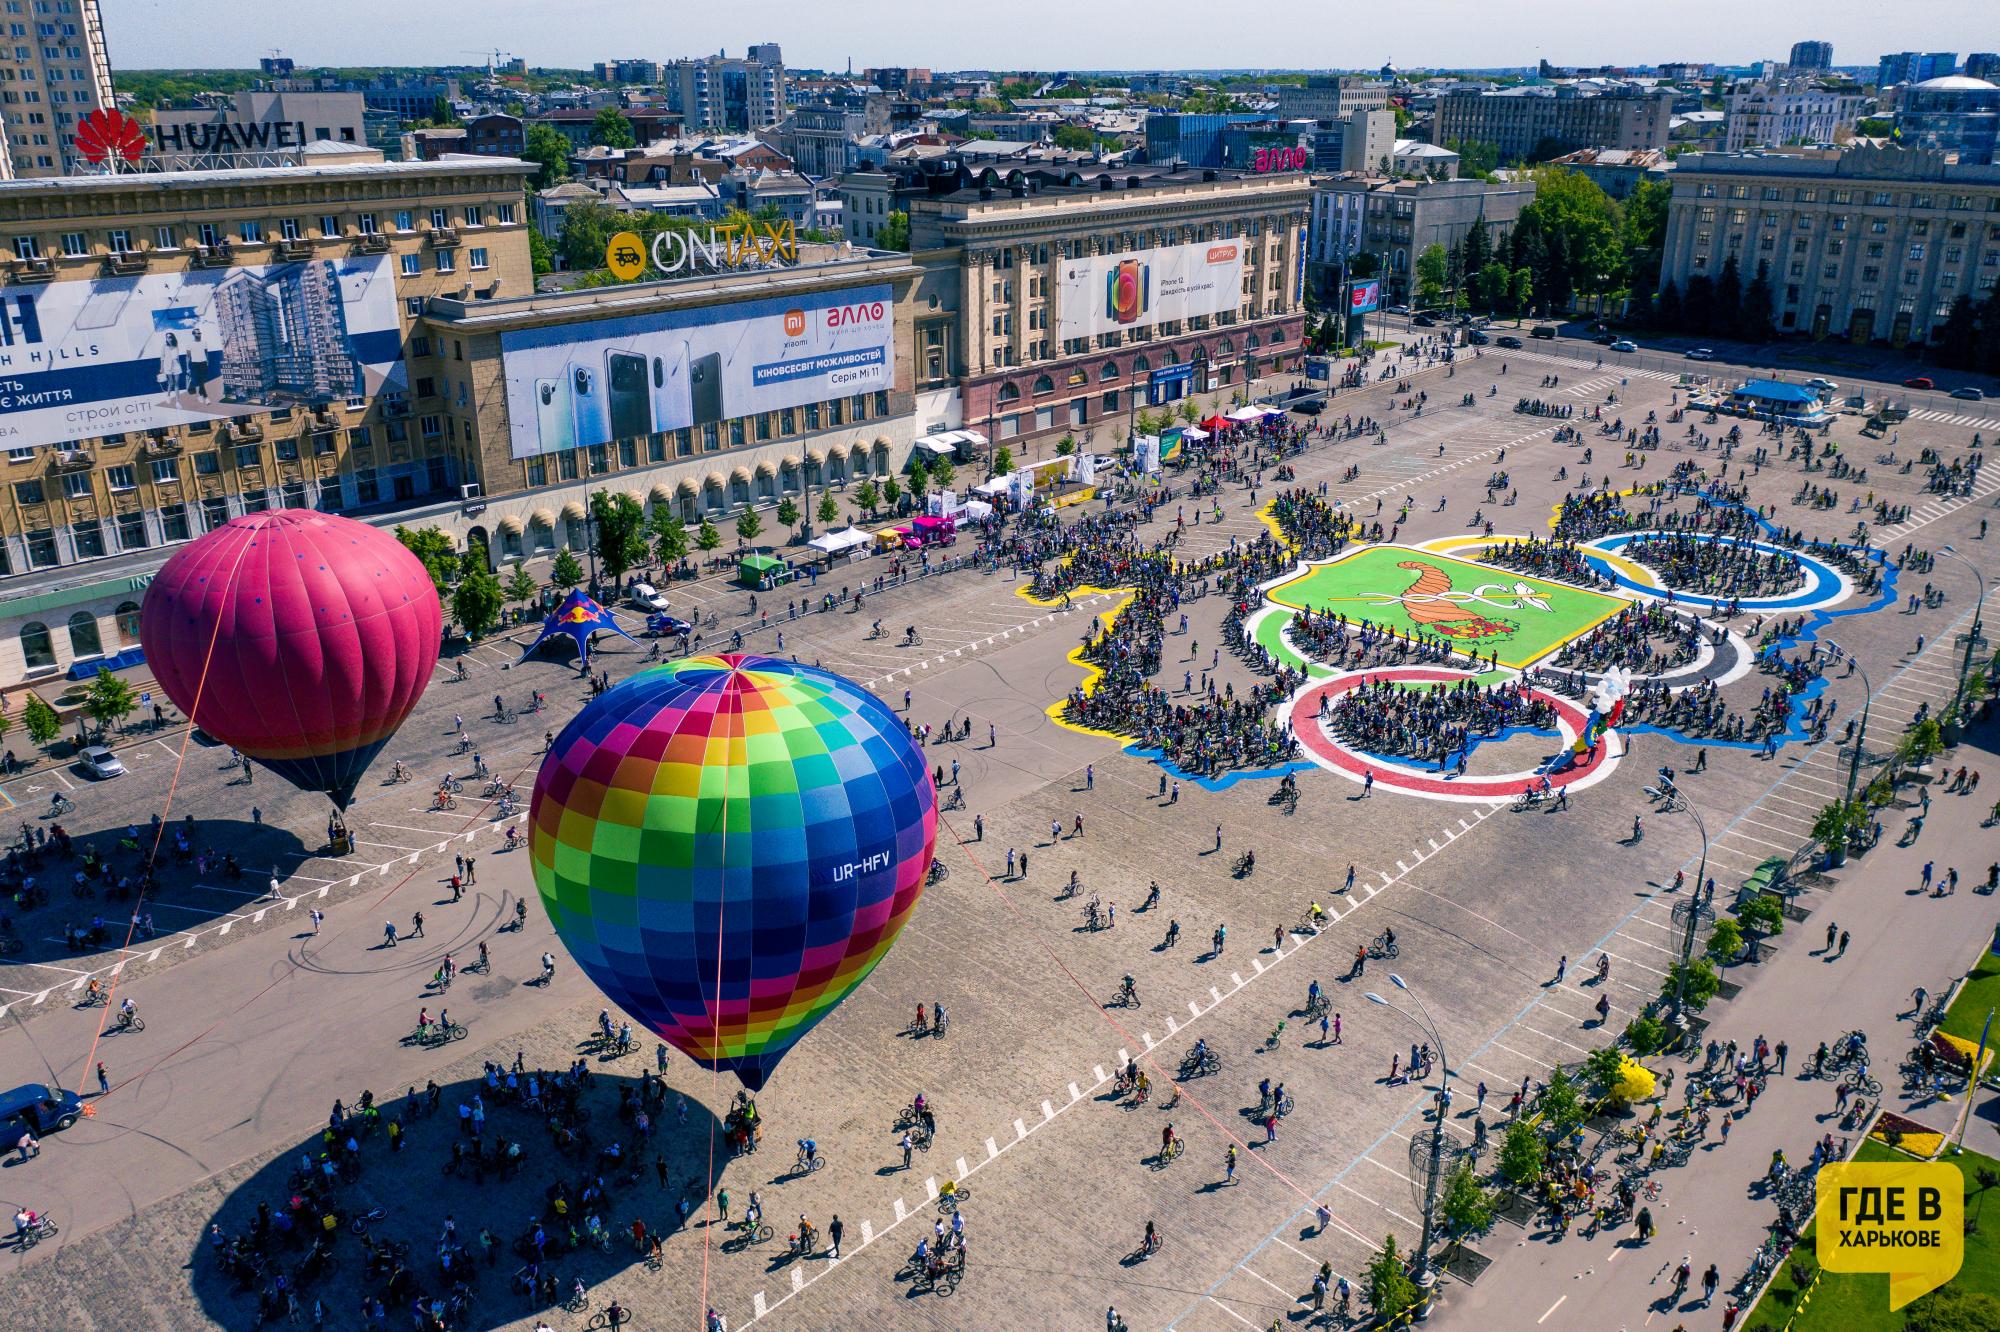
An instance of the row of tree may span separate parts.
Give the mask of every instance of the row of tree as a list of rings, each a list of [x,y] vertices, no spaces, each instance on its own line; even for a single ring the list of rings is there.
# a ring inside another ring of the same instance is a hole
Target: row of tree
[[[1733,254],[1727,257],[1717,275],[1693,274],[1683,290],[1671,281],[1662,288],[1651,309],[1651,322],[1663,329],[1701,336],[1765,343],[1774,337],[1774,294],[1768,261],[1760,260],[1752,278],[1745,283],[1737,258]]]

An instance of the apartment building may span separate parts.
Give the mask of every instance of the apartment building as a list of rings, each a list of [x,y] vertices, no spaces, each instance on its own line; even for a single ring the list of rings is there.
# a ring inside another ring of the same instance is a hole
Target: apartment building
[[[689,131],[725,130],[750,131],[777,125],[786,117],[788,99],[785,70],[778,46],[767,44],[751,48],[752,55],[731,59],[724,54],[674,61],[664,67],[662,80],[670,108],[681,115]]]
[[[1503,161],[1539,160],[1586,147],[1636,149],[1663,148],[1667,145],[1675,93],[1671,89],[1621,85],[1598,88],[1574,84],[1538,85],[1487,92],[1469,90],[1446,93],[1438,98],[1432,141],[1448,146],[1459,141],[1493,144]]]
[[[1743,85],[1725,95],[1724,151],[1770,146],[1838,144],[1852,136],[1854,123],[1862,113],[1863,99],[1860,95],[1826,91],[1805,83]]]
[[[98,0],[0,0],[0,179],[56,177],[85,168],[73,145],[77,123],[92,110],[116,105]]]

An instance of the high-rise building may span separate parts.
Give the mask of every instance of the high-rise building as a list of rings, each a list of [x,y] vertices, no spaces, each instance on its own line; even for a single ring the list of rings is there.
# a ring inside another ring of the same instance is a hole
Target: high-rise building
[[[58,0],[30,5],[29,0],[5,0],[4,31],[11,40],[0,48],[0,114],[0,178],[52,177],[89,169],[73,145],[76,125],[90,111],[115,104],[98,0]]]
[[[1966,55],[1963,72],[1966,77],[1984,80],[1990,82],[2000,81],[2000,54],[1989,52],[1977,52]]]
[[[1957,68],[1957,55],[1952,52],[1934,52],[1923,54],[1918,63],[1917,82],[1954,75]]]
[[[1879,58],[1876,85],[1880,88],[1886,88],[1896,84],[1917,82],[1920,77],[1918,71],[1923,58],[1919,52],[1910,51],[1884,55]]]
[[[665,68],[663,80],[670,108],[681,113],[688,130],[754,130],[776,125],[785,118],[788,103],[784,69],[777,44],[765,43],[751,49],[773,57],[767,61],[756,57],[728,58],[726,54],[674,61]]]
[[[1897,137],[1906,144],[1941,150],[1954,156],[1959,165],[1993,166],[2000,137],[2000,87],[1981,79],[1952,75],[1924,81],[1904,89],[1895,113]]]
[[[1831,42],[1820,40],[1807,40],[1793,44],[1788,64],[1795,70],[1829,70],[1832,65],[1833,48]]]

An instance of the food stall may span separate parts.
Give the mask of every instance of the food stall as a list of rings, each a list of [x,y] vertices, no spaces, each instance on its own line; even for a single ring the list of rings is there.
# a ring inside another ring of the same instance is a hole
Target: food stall
[[[789,581],[792,571],[783,559],[773,554],[765,553],[752,553],[743,556],[739,562],[738,581],[744,586],[758,590],[771,590]]]

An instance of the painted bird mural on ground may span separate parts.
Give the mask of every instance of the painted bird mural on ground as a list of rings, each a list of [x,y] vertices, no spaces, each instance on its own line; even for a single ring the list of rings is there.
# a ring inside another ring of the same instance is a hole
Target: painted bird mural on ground
[[[1471,593],[1454,592],[1449,574],[1434,565],[1418,560],[1403,560],[1396,567],[1416,572],[1416,580],[1396,598],[1414,623],[1440,635],[1463,639],[1481,639],[1511,635],[1518,626],[1512,622],[1487,618],[1464,603],[1473,602],[1498,606],[1487,594],[1501,590],[1498,584],[1485,584]],[[1527,586],[1518,584],[1507,608],[1514,609],[1525,603],[1547,607]]]

